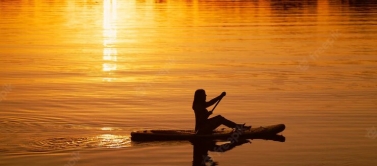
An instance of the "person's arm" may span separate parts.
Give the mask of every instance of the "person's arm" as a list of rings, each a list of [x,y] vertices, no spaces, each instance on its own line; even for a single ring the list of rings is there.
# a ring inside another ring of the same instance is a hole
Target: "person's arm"
[[[208,119],[208,118],[212,113],[212,111],[208,111],[205,107],[205,102],[204,104],[203,102],[204,106],[198,105],[193,106],[193,109],[195,113],[198,117],[196,118],[203,119]]]
[[[206,108],[212,106],[214,104],[226,95],[225,91],[224,93],[223,91],[222,94],[215,98],[207,102],[206,103]]]
[[[206,119],[208,119],[208,118],[212,113],[212,111],[207,111],[206,114]]]

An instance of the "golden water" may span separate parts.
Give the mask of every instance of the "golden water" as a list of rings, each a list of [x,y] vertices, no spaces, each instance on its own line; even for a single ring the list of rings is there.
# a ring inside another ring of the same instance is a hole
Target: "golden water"
[[[237,122],[256,126],[283,123],[288,127],[283,133],[287,142],[255,141],[250,145],[244,145],[225,153],[210,153],[213,159],[224,165],[317,165],[376,165],[377,131],[377,3],[372,0],[361,1],[305,0],[300,1],[252,0],[225,1],[221,0],[168,0],[164,1],[138,0],[105,0],[101,1],[81,0],[46,1],[38,0],[2,0],[0,4],[0,93],[0,165],[132,165],[192,165],[192,146],[187,142],[165,142],[142,144],[131,142],[129,138],[131,130],[144,129],[193,129],[194,117],[191,104],[194,91],[199,88],[205,88],[209,98],[215,97],[225,90],[227,94],[214,112]]]

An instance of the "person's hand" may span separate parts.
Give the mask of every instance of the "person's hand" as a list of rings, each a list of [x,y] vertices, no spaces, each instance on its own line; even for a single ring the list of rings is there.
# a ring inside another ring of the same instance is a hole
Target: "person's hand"
[[[221,94],[221,98],[222,97],[226,96],[226,92],[222,92]]]

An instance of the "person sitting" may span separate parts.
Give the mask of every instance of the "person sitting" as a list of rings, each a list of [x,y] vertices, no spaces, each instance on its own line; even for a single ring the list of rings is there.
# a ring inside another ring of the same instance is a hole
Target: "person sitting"
[[[251,128],[251,126],[245,126],[245,124],[237,124],[234,122],[227,119],[220,115],[210,118],[208,117],[214,112],[206,110],[208,106],[209,107],[216,103],[218,101],[222,99],[226,94],[226,92],[222,92],[222,94],[215,98],[207,102],[206,99],[207,94],[206,96],[205,90],[201,89],[199,89],[195,91],[194,99],[192,107],[195,113],[195,130],[196,134],[210,134],[214,130],[221,125],[224,125],[230,128],[232,128],[236,130],[247,130]]]

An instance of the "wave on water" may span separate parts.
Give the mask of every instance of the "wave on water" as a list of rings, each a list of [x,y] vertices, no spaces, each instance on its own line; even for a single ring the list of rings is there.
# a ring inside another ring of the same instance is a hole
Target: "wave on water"
[[[48,152],[55,151],[70,150],[74,150],[88,148],[123,148],[131,146],[131,140],[129,136],[116,135],[108,134],[101,134],[103,135],[88,137],[76,137],[78,138],[70,137],[61,137],[42,139],[34,139],[21,146],[27,151],[32,152]]]

